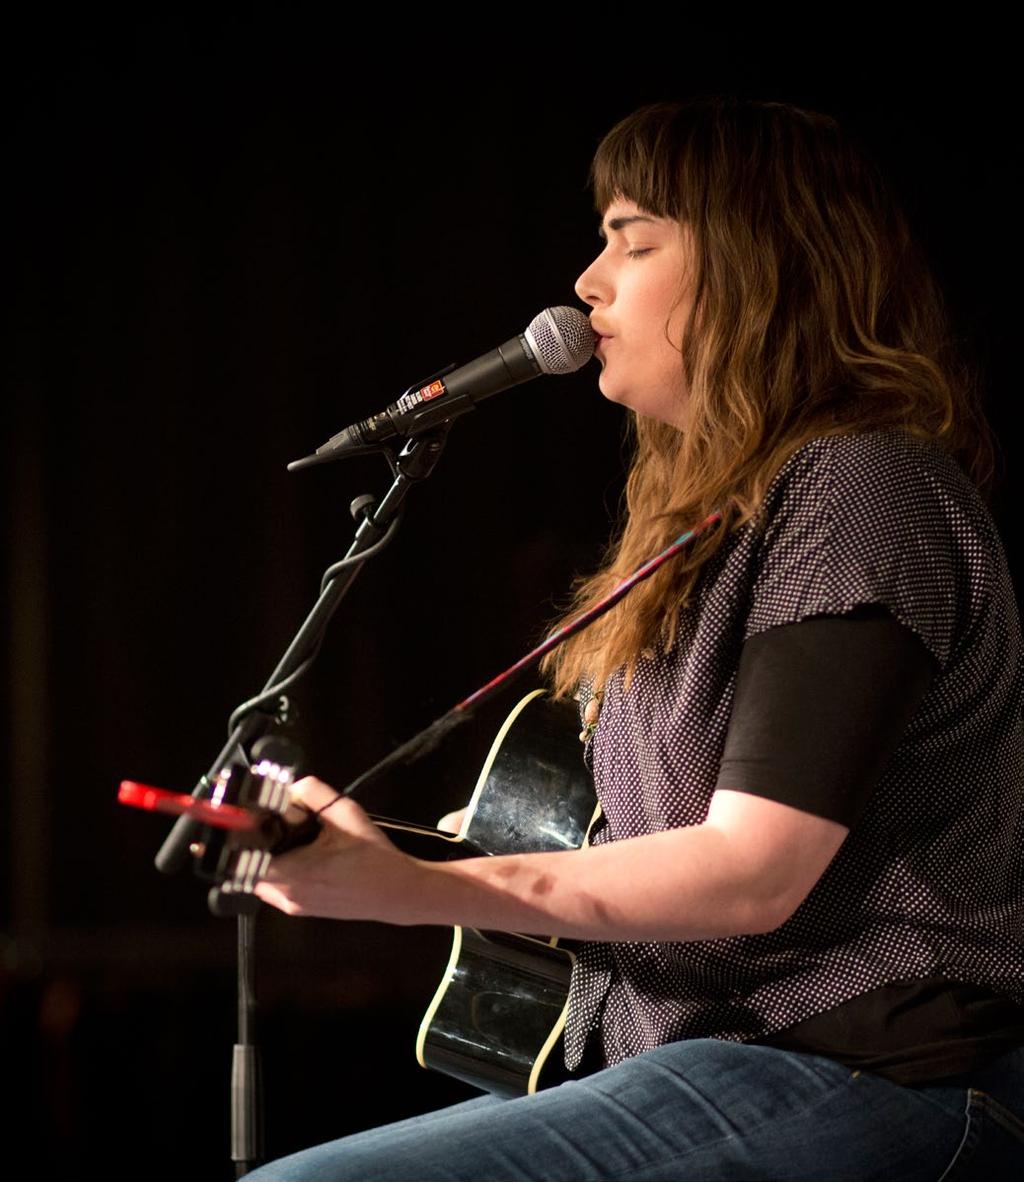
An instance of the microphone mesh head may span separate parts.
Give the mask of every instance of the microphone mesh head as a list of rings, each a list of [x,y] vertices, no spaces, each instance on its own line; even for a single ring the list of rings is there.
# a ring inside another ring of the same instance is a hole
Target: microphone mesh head
[[[592,356],[597,338],[586,315],[578,309],[566,306],[545,309],[534,318],[525,333],[542,372],[549,374],[563,374],[573,372],[582,367]]]

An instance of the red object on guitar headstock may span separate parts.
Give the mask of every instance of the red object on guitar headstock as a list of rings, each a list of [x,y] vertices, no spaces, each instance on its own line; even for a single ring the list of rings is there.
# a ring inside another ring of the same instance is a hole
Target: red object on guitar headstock
[[[199,822],[219,828],[237,831],[250,831],[259,827],[260,820],[247,810],[227,803],[218,804],[206,799],[198,799],[184,793],[175,792],[125,780],[121,782],[118,793],[118,802],[141,809],[178,815],[187,814]]]
[[[128,781],[121,782],[118,801],[148,811],[187,815],[204,828],[189,848],[195,860],[193,867],[199,877],[215,884],[210,893],[210,909],[218,916],[249,914],[259,905],[252,892],[269,867],[272,856],[313,840],[321,829],[318,817],[299,805],[292,809],[290,789],[294,779],[294,768],[284,760],[293,753],[278,742],[269,748],[265,738],[254,749],[255,763],[228,763],[206,786],[211,795],[199,798]]]

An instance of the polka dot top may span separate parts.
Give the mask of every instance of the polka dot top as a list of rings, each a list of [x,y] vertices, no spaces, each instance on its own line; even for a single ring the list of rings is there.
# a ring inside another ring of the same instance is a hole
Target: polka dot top
[[[578,1066],[589,1035],[595,1035],[597,1057],[610,1064],[669,1041],[700,1037],[754,1041],[888,983],[936,976],[983,985],[1024,1004],[1024,750],[1020,627],[1002,547],[983,502],[952,459],[932,444],[895,430],[815,439],[794,453],[771,483],[759,518],[736,532],[704,569],[693,608],[684,612],[675,649],[642,659],[628,694],[617,676],[607,685],[598,723],[587,750],[603,812],[593,845],[698,822],[705,819],[724,749],[742,643],[756,633],[818,615],[841,615],[863,605],[881,605],[922,639],[940,669],[878,781],[864,812],[821,879],[791,919],[771,933],[688,942],[585,943],[579,947],[565,1036],[567,1066]]]

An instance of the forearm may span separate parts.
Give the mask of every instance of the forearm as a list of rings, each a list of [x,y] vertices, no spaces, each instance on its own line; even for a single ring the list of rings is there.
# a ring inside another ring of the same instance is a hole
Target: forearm
[[[729,837],[711,826],[702,825],[573,851],[474,858],[455,862],[417,864],[414,887],[393,923],[456,923],[472,927],[555,936],[608,940],[692,940],[769,931],[783,921],[788,901],[782,883],[774,890],[770,876],[748,874],[730,846]]]
[[[337,798],[328,786],[309,778],[302,782],[306,807],[324,807],[325,828],[316,842],[275,859],[256,893],[267,902],[291,914],[370,920],[399,924],[456,924],[488,929],[609,941],[707,939],[769,931],[783,923],[806,896],[842,843],[847,831],[843,826],[755,796],[723,790],[714,793],[706,822],[573,851],[472,858],[442,863],[419,861],[399,852],[353,801]]]

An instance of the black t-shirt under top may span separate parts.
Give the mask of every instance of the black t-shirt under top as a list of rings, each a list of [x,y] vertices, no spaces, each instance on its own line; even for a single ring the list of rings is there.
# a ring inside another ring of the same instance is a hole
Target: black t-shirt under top
[[[919,638],[882,608],[861,608],[841,617],[824,616],[769,630],[748,639],[741,655],[734,706],[718,786],[760,795],[852,827],[867,803],[876,779],[929,686],[938,666]],[[966,1071],[1024,1041],[1024,1008],[983,986],[931,976],[921,981],[890,982],[756,1042],[781,1049],[827,1056],[854,1068],[873,1072],[901,1084],[918,1084]]]

